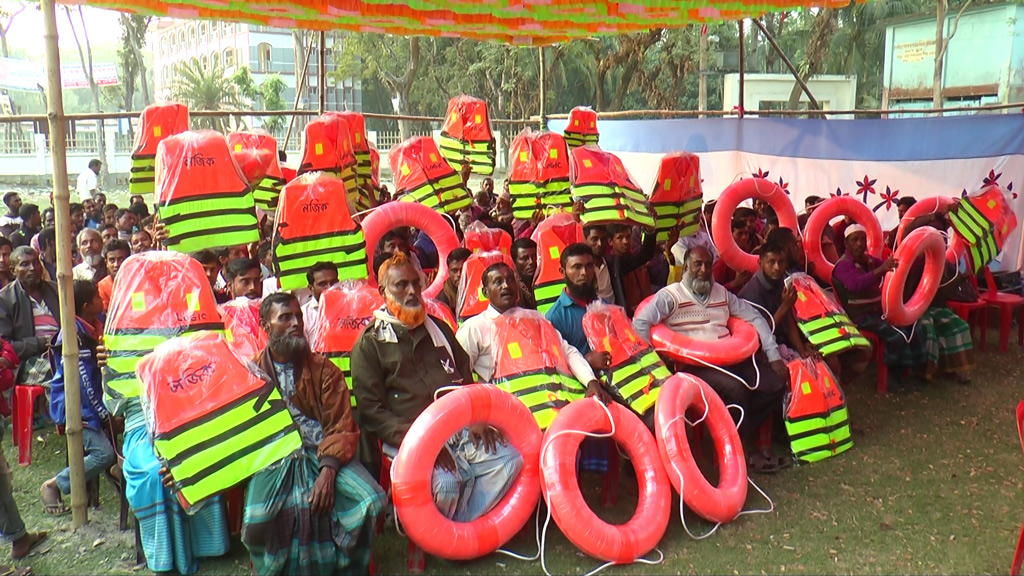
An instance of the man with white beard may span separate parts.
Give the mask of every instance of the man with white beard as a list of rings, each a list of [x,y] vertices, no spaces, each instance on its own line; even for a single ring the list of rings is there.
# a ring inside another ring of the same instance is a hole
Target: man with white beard
[[[79,252],[82,262],[73,268],[73,279],[96,283],[104,277],[107,273],[102,254],[103,243],[100,233],[96,230],[89,228],[85,228],[77,235],[77,241]]]
[[[737,404],[743,408],[744,416],[739,431],[749,457],[747,466],[754,472],[773,472],[788,464],[783,458],[775,456],[767,449],[756,451],[758,431],[765,419],[781,411],[783,395],[788,386],[789,375],[787,366],[781,359],[776,341],[771,328],[758,311],[746,301],[737,297],[712,279],[713,258],[707,248],[695,245],[684,256],[682,280],[657,292],[654,301],[635,316],[632,327],[649,343],[652,326],[663,323],[676,332],[696,339],[715,340],[729,336],[727,321],[733,316],[750,323],[758,332],[761,348],[752,358],[736,364],[719,368],[736,376],[735,378],[713,367],[685,366],[685,370],[704,380],[717,392],[726,405]],[[731,411],[735,419],[740,416],[736,411]]]

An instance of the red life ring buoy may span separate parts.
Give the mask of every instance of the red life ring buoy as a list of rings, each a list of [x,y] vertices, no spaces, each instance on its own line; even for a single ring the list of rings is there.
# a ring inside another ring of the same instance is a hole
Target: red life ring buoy
[[[712,522],[725,523],[734,520],[743,508],[747,493],[747,473],[744,453],[736,426],[726,406],[714,390],[702,380],[689,374],[678,373],[663,384],[656,407],[656,439],[661,458],[670,480],[686,505],[703,518]],[[704,421],[714,441],[719,471],[718,486],[711,485],[695,463],[687,438],[683,416],[690,407],[701,414],[705,414],[705,398],[707,415]]]
[[[432,283],[423,290],[423,295],[430,298],[436,298],[448,277],[447,258],[448,254],[459,246],[459,241],[454,231],[441,214],[421,204],[413,202],[396,202],[387,203],[376,208],[363,219],[361,225],[367,248],[367,254],[370,255],[368,269],[373,267],[372,256],[381,238],[389,231],[398,227],[414,227],[424,232],[430,237],[437,249],[439,262],[438,271]],[[376,270],[369,269],[368,280],[372,287],[377,287]]]
[[[731,225],[734,212],[741,202],[750,199],[760,199],[766,201],[775,211],[778,217],[780,226],[796,231],[799,227],[795,211],[791,202],[782,189],[775,183],[762,178],[755,177],[741,180],[732,184],[723,191],[717,201],[712,220],[712,236],[721,258],[734,270],[755,273],[758,269],[758,257],[744,252],[736,243],[732,236]]]
[[[919,200],[909,208],[900,221],[897,230],[895,244],[898,248],[906,235],[905,229],[912,221],[924,215],[946,212],[961,199],[959,197],[935,196]],[[946,260],[955,264],[965,252],[966,248],[958,235],[951,234],[949,244],[946,253]]]
[[[534,417],[519,399],[491,385],[476,384],[464,386],[445,395],[428,406],[414,422],[407,433],[392,467],[392,489],[396,511],[411,540],[429,554],[452,560],[466,560],[489,554],[508,541],[528,522],[539,500],[540,491],[538,462],[542,436]],[[431,482],[436,457],[449,438],[467,426],[476,423],[486,423],[498,429],[523,458],[523,468],[502,500],[487,513],[471,522],[454,522],[442,516],[433,500]]]
[[[651,328],[651,343],[654,348],[675,360],[689,365],[702,366],[702,362],[718,366],[729,366],[743,361],[751,357],[759,349],[759,337],[752,325],[735,317],[730,317],[727,325],[731,336],[714,341],[698,339],[679,334],[663,324],[659,324]],[[643,300],[637,308],[637,315],[652,302],[655,296],[652,295]]]
[[[816,208],[806,222],[803,241],[808,262],[814,265],[814,274],[823,281],[830,282],[834,263],[829,262],[823,254],[821,242],[822,232],[832,219],[838,216],[849,216],[856,223],[865,227],[867,238],[867,253],[877,258],[881,256],[884,240],[882,228],[876,216],[865,204],[849,196],[838,196],[827,199]]]
[[[582,551],[603,561],[625,564],[633,562],[655,548],[667,529],[671,502],[671,490],[651,433],[634,413],[617,403],[607,405],[608,414],[597,399],[584,399],[572,402],[561,410],[545,434],[541,458],[542,491],[552,517],[567,538]],[[638,501],[635,513],[626,524],[615,525],[604,522],[589,508],[582,495],[577,478],[577,455],[584,435],[573,432],[611,433],[608,412],[614,424],[613,440],[626,452],[638,474]]]
[[[882,297],[883,316],[886,321],[895,326],[908,326],[917,321],[929,307],[940,285],[944,268],[946,246],[942,235],[935,229],[928,227],[922,227],[911,232],[897,249],[893,257],[899,262],[896,269],[885,274],[882,286]],[[909,300],[904,303],[903,296],[907,276],[914,263],[923,254],[925,258],[925,265],[920,282]]]

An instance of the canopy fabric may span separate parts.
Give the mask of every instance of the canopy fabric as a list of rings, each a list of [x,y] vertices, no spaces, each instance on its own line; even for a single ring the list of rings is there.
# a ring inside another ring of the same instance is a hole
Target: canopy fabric
[[[599,0],[407,0],[399,3],[386,0],[252,0],[245,2],[231,0],[57,0],[64,4],[80,4],[128,12],[188,19],[210,19],[245,22],[284,28],[323,30],[341,29],[359,32],[460,37],[524,45],[545,45],[580,38],[629,33],[664,27],[680,27],[688,24],[757,17],[766,12],[814,7],[840,7],[849,4],[849,0],[639,0],[621,1]]]

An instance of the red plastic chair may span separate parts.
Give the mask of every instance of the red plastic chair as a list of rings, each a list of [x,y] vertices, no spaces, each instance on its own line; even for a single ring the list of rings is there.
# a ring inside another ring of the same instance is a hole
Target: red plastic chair
[[[886,394],[887,390],[888,368],[884,361],[885,351],[884,343],[880,339],[878,335],[872,332],[863,329],[859,331],[873,345],[874,358],[877,368],[877,394]]]
[[[25,385],[16,385],[15,390],[15,400],[12,412],[12,423],[14,443],[19,449],[18,463],[22,466],[29,466],[31,462],[33,444],[32,440],[34,408],[37,398],[46,394],[43,386]]]
[[[1014,554],[1013,560],[1010,571],[1010,576],[1019,576],[1021,573],[1021,567],[1024,562],[1024,526],[1022,529]],[[1024,400],[1017,405],[1016,413],[1018,432],[1022,445],[1024,449]]]
[[[999,352],[1005,354],[1008,350],[1009,333],[1012,324],[1014,311],[1018,311],[1018,345],[1024,346],[1024,297],[1018,295],[1000,292],[997,290],[995,281],[990,269],[986,266],[985,274],[987,289],[984,293],[980,293],[981,300],[991,307],[995,307],[999,310],[1000,320],[1000,331]],[[971,281],[976,283],[976,279]]]
[[[963,320],[968,323],[972,337],[976,327],[980,327],[980,344],[979,351],[984,351],[986,346],[987,328],[987,311],[988,305],[984,300],[980,299],[975,302],[960,302],[948,301],[947,306]]]
[[[425,569],[425,555],[422,549],[417,546],[410,538],[408,541],[408,572],[417,574],[422,573]],[[381,449],[381,470],[379,483],[382,488],[388,495],[390,500],[391,490],[390,472],[392,464],[392,460]],[[382,530],[383,526],[378,526],[378,533]]]

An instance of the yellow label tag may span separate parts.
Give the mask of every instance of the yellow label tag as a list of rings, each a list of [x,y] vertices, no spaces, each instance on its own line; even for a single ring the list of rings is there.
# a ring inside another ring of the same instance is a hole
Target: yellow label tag
[[[827,389],[831,388],[831,384],[830,380],[826,375],[824,378],[824,387]]]
[[[592,167],[592,163],[589,159],[585,159],[584,158],[583,163],[586,168],[590,168]]]
[[[521,357],[522,353],[518,342],[512,342],[507,345],[509,354],[512,359],[517,359]]]
[[[579,120],[577,119],[578,120],[574,120],[573,125],[576,127],[580,126],[579,125]]]
[[[315,146],[315,155],[319,155],[318,156],[323,154],[323,147],[322,143],[316,143]]]
[[[241,152],[242,150],[242,146],[240,143],[236,143],[234,146],[234,151],[237,152]]]
[[[664,182],[664,190],[670,190],[671,188],[671,179],[666,179]]]
[[[595,124],[594,122],[590,122],[590,128],[595,128]]]
[[[231,329],[225,329],[225,340],[229,342],[233,342],[233,335]]]
[[[457,121],[457,114],[454,112],[453,112],[450,117],[450,122],[454,123],[455,122]]]
[[[146,307],[145,304],[145,294],[141,292],[137,292],[132,294],[132,307],[133,311],[138,312],[144,311]]]
[[[987,204],[989,209],[993,209],[996,207],[996,203],[994,200],[990,199]]]
[[[356,135],[355,133],[355,141],[358,145],[359,144],[363,141],[362,140],[361,134],[357,133]]]
[[[403,176],[407,176],[410,174],[410,170],[407,164],[403,164],[401,167],[401,172]]]
[[[482,116],[480,115],[475,115],[475,123],[478,124],[482,123]]]
[[[522,162],[527,162],[528,160],[528,153],[525,151],[521,151],[519,155],[519,161]]]
[[[158,125],[153,127],[153,136],[158,138],[162,136],[162,126]]]
[[[549,158],[552,159],[557,159],[558,157],[558,150],[554,148],[553,148],[549,150]]]
[[[558,260],[560,256],[560,252],[558,247],[557,246],[553,246],[549,248],[549,253],[552,260]]]
[[[797,295],[799,300],[803,302],[806,301],[807,301],[807,297],[803,292],[799,292],[798,290]]]
[[[610,351],[611,349],[610,337],[605,337],[602,342],[602,346],[604,350],[606,350]]]
[[[808,395],[812,392],[811,391],[810,383],[805,381],[801,385],[802,392],[804,395]]]
[[[430,156],[430,161],[432,162],[436,162],[437,160],[437,156],[433,153],[431,153]]]
[[[187,307],[190,312],[194,312],[199,309],[199,305],[198,290],[185,294]]]

